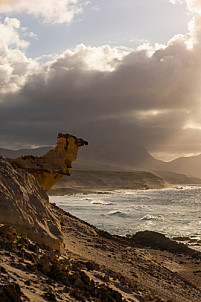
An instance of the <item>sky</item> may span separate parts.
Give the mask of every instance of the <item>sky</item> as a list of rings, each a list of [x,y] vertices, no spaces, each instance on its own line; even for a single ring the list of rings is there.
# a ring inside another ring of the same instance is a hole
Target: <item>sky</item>
[[[166,160],[201,153],[201,0],[71,0],[0,0],[0,147],[15,149],[28,148],[55,144],[57,132],[70,133],[89,141],[108,143],[112,141],[141,144],[155,157]]]

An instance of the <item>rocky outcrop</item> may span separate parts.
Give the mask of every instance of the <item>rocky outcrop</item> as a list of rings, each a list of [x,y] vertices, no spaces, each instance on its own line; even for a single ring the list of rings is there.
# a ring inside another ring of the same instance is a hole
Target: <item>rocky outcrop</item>
[[[44,245],[56,250],[61,250],[63,243],[63,236],[62,236],[60,223],[53,213],[53,212],[49,203],[48,197],[44,189],[40,187],[35,177],[29,173],[20,169],[16,168],[8,161],[2,157],[0,157],[0,224],[9,225],[13,226],[21,233],[26,234],[30,238],[41,245]]]
[[[155,249],[158,249],[168,251],[172,253],[180,253],[192,255],[198,255],[199,253],[192,249],[191,249],[184,244],[175,242],[176,241],[171,240],[168,238],[163,234],[157,232],[151,231],[141,231],[139,232],[138,232],[130,238],[131,241],[137,244]]]
[[[78,151],[80,146],[87,145],[88,143],[82,139],[76,137],[68,134],[63,134],[59,133],[57,139],[57,143],[56,147],[48,152],[43,156],[40,157],[28,155],[29,156],[23,156],[13,160],[10,160],[12,164],[22,169],[27,171],[35,176],[41,186],[48,192],[53,186],[57,182],[62,179],[64,175],[69,175],[72,168],[71,163],[76,160]]]
[[[82,260],[62,255],[62,257],[57,253],[53,253],[44,248],[39,249],[37,244],[26,237],[17,233],[14,228],[7,226],[0,227],[0,302],[45,302],[50,301],[54,302],[65,301],[81,301],[85,302],[94,301],[98,302],[103,301],[117,302],[128,301],[124,299],[122,295],[124,290],[128,291],[129,284],[121,282],[121,293],[114,280],[111,287],[112,280],[117,274],[107,272],[94,262],[83,259]],[[132,299],[133,302],[137,300]]]

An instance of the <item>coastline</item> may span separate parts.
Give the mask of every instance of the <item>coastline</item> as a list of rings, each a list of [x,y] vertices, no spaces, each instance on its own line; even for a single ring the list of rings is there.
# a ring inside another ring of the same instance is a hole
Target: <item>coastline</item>
[[[82,193],[87,194],[99,192],[111,192],[111,191],[124,189],[129,190],[138,190],[157,189],[164,188],[166,185],[165,181],[160,177],[153,174],[153,173],[146,171],[86,171],[82,171],[74,170],[70,176],[71,177],[66,176],[61,180],[57,183],[53,187],[48,194],[53,195],[67,195],[78,194]]]
[[[183,217],[187,210],[192,208],[191,204],[185,204],[185,199],[183,211],[181,208],[179,196],[183,196],[183,191],[189,200],[200,194],[200,186],[191,185],[187,186],[178,185],[159,189],[137,190],[129,190],[97,191],[88,192],[63,196],[50,196],[50,202],[55,204],[62,209],[91,224],[114,235],[125,236],[131,236],[137,232],[146,230],[159,232],[165,235],[169,238],[179,243],[183,243],[195,250],[201,251],[201,234],[199,231],[199,218],[197,213],[187,218]],[[189,228],[186,228],[180,221],[180,219],[188,219]],[[194,211],[201,209],[194,203]],[[168,200],[175,201],[171,204]],[[162,203],[157,202],[161,199]],[[181,213],[174,214],[176,211]]]
[[[66,196],[81,195],[100,194],[112,194],[113,192],[122,191],[132,190],[134,191],[141,190],[139,191],[156,190],[161,190],[175,188],[180,188],[184,185],[177,184],[179,185],[164,184],[166,185],[162,187],[154,187],[148,188],[150,187],[142,188],[141,187],[135,188],[129,188],[131,187],[125,188],[118,188],[114,187],[108,188],[104,188],[104,187],[99,189],[89,188],[91,189],[85,188],[55,188],[51,189],[49,193],[47,194],[50,196]],[[196,186],[198,185],[193,185],[189,184],[189,186]]]

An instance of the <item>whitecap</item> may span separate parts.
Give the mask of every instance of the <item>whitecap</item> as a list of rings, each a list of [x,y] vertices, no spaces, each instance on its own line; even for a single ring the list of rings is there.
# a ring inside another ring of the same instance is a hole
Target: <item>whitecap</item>
[[[149,214],[145,215],[145,216],[140,219],[142,220],[158,220],[159,217],[154,216]]]
[[[125,217],[128,216],[127,214],[118,210],[114,211],[112,211],[108,213],[108,215],[113,216]]]
[[[112,202],[101,201],[95,200],[91,200],[91,204],[98,205],[114,205],[114,203]]]

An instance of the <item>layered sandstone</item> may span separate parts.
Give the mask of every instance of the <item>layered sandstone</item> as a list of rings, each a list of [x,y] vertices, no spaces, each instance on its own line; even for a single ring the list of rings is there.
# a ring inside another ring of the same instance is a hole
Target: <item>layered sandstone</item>
[[[0,224],[10,225],[15,227],[20,233],[26,234],[30,238],[41,245],[44,245],[56,250],[61,250],[63,243],[63,236],[62,236],[60,223],[54,214],[49,203],[48,197],[44,189],[40,187],[35,177],[29,173],[20,169],[16,168],[8,161],[2,157],[0,157]]]
[[[56,147],[48,152],[44,156],[38,157],[29,155],[27,156],[23,156],[13,160],[10,160],[13,164],[22,169],[27,171],[35,176],[41,186],[48,192],[53,186],[57,182],[62,179],[65,175],[69,175],[72,168],[71,163],[76,160],[78,151],[80,146],[87,145],[88,143],[82,139],[76,137],[68,134],[63,134],[59,133],[57,139],[57,143]]]

